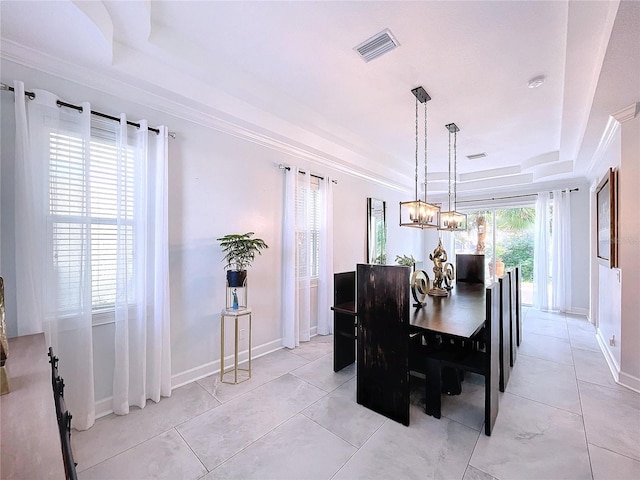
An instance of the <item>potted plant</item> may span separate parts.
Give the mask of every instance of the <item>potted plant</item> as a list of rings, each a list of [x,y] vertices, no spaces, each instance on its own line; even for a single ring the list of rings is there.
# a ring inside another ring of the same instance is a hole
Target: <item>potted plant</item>
[[[396,261],[399,265],[411,267],[413,271],[415,266],[416,260],[412,255],[396,255]]]
[[[255,232],[248,232],[244,234],[229,234],[217,239],[220,243],[222,250],[225,254],[222,260],[226,262],[225,268],[227,268],[227,278],[228,286],[233,287],[243,287],[247,274],[246,269],[250,267],[257,253],[261,255],[261,250],[269,247],[262,239],[256,238],[252,238]]]

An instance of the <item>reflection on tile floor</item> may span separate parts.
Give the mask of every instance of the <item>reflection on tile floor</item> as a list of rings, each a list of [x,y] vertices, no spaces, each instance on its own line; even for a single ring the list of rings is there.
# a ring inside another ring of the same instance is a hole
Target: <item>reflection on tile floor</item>
[[[595,330],[583,317],[524,309],[524,339],[506,392],[501,394],[499,415],[491,438],[483,435],[483,377],[469,375],[464,379],[462,396],[444,396],[440,421],[424,414],[424,380],[412,377],[411,423],[408,428],[355,403],[355,365],[334,374],[332,367],[332,337],[315,337],[294,350],[278,350],[253,362],[253,379],[238,385],[220,384],[216,374],[175,390],[171,397],[121,417],[111,415],[100,419],[86,432],[73,432],[73,444],[80,479],[278,479],[363,479],[367,478],[489,480],[526,479],[640,479],[640,395],[614,383],[595,339]]]

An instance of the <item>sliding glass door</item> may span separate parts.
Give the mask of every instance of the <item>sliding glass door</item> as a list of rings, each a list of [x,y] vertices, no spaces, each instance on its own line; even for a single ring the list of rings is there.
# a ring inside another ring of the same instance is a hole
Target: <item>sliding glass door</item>
[[[464,232],[457,232],[455,239],[455,253],[480,254],[485,254],[485,271],[486,281],[493,281],[504,273],[505,269],[520,266],[522,270],[522,298],[523,304],[532,304],[533,296],[533,269],[535,208],[531,206],[491,208],[468,211],[468,230]]]

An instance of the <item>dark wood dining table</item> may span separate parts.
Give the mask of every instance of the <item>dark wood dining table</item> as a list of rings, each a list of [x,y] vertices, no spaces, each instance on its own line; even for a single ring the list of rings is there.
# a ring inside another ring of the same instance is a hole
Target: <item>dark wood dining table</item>
[[[452,340],[460,347],[466,340],[467,344],[484,326],[486,314],[486,286],[482,283],[466,283],[460,282],[455,285],[447,297],[427,297],[426,305],[420,308],[414,309],[409,318],[410,331],[425,334],[427,338],[437,338],[445,345]],[[427,397],[425,403],[425,413],[439,418],[441,409],[441,390],[435,391],[427,386]],[[461,390],[460,380],[456,371],[442,371],[442,389],[451,394],[458,394]],[[427,379],[431,376],[429,369],[440,368],[438,362],[427,361]]]
[[[485,297],[485,283],[461,283],[456,284],[447,297],[427,297],[425,306],[415,309],[410,316],[409,321],[411,330],[438,334],[451,338],[467,340],[479,332],[484,324],[486,314]]]

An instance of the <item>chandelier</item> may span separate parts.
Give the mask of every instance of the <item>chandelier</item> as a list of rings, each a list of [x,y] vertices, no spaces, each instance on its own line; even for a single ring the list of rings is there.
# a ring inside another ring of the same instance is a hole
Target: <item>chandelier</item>
[[[439,225],[440,207],[427,203],[427,102],[432,99],[425,90],[421,86],[411,90],[416,98],[415,105],[415,200],[404,202],[400,202],[400,226],[405,226],[424,229],[425,228],[437,228]],[[424,200],[419,199],[418,193],[418,103],[419,102],[424,104]]]
[[[462,231],[467,230],[467,215],[456,211],[457,195],[457,134],[460,130],[455,123],[450,123],[445,126],[449,133],[449,173],[448,196],[448,211],[441,212],[439,230],[452,231]],[[454,160],[453,181],[453,207],[452,209],[451,196],[452,177],[451,164],[451,139],[453,133],[453,156]]]

